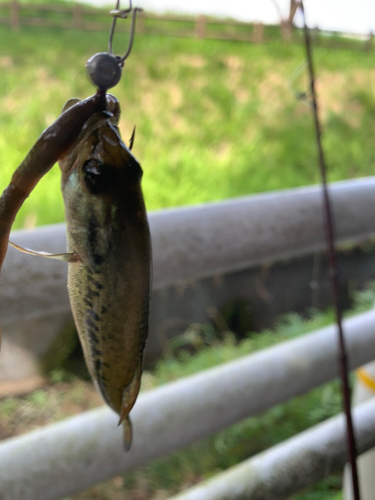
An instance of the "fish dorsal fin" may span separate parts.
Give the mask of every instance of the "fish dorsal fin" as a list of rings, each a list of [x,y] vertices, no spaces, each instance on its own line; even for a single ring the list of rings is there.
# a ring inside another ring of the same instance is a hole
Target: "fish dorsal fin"
[[[54,259],[71,263],[78,262],[80,261],[79,256],[75,252],[69,253],[53,254],[48,252],[40,251],[36,251],[26,248],[20,246],[10,241],[9,240],[9,245],[18,250],[24,253],[35,256]]]
[[[132,150],[134,144],[134,140],[135,136],[136,127],[134,124],[134,126],[131,137],[130,136],[129,145],[129,150]]]

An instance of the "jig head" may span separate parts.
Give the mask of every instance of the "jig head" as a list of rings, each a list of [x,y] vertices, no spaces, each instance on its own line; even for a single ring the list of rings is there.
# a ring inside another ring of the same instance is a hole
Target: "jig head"
[[[89,59],[86,65],[86,71],[89,78],[95,86],[102,90],[107,90],[114,87],[121,79],[123,64],[130,54],[134,40],[136,16],[137,13],[143,10],[137,7],[133,9],[131,0],[128,9],[120,9],[120,0],[117,0],[116,8],[109,13],[113,15],[113,19],[110,31],[108,46],[108,52],[97,53]],[[126,19],[132,11],[132,22],[131,26],[129,44],[124,56],[117,56],[113,54],[112,46],[117,18]]]

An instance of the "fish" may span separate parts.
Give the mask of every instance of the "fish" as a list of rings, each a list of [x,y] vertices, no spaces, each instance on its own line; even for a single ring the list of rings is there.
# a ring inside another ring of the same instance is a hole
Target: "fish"
[[[140,387],[144,347],[147,338],[151,282],[151,240],[146,210],[141,187],[142,168],[127,146],[122,141],[118,127],[121,106],[113,95],[107,94],[107,111],[95,114],[86,123],[72,147],[58,160],[62,175],[62,188],[67,226],[68,251],[75,260],[68,264],[68,291],[73,314],[89,372],[104,400],[120,416],[119,425],[124,422],[125,449],[129,450],[132,442],[132,432],[129,414],[136,400]],[[68,101],[64,110],[75,104]]]
[[[93,113],[84,123],[79,132],[59,156],[58,160],[61,172],[61,186],[65,209],[67,232],[67,253],[50,254],[14,246],[24,252],[34,255],[62,260],[68,262],[68,293],[74,319],[89,372],[104,401],[119,415],[119,425],[123,424],[125,449],[130,450],[132,442],[132,426],[129,415],[138,396],[141,380],[144,348],[147,339],[152,267],[151,238],[141,184],[143,170],[131,151],[134,138],[134,130],[128,148],[122,141],[118,127],[121,109],[118,101],[112,94],[106,94],[106,109]],[[64,106],[62,116],[81,105],[82,101],[71,99]]]

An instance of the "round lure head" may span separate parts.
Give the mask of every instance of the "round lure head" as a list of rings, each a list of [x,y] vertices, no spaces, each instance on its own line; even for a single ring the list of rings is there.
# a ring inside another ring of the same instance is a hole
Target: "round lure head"
[[[86,64],[86,72],[89,79],[96,87],[103,90],[107,90],[116,86],[121,78],[121,72],[122,74],[119,58],[109,53],[98,53],[91,57]]]

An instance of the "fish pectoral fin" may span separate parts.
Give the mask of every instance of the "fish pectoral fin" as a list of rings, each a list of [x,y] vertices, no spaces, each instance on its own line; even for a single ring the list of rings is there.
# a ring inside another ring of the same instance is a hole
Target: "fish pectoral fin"
[[[127,452],[130,451],[132,443],[133,434],[131,421],[129,416],[127,416],[124,421],[123,423],[124,439],[124,447]]]
[[[36,251],[26,248],[20,246],[10,241],[9,240],[9,244],[14,248],[24,253],[36,256],[54,259],[71,263],[75,262],[79,262],[79,256],[75,252],[69,253],[54,254],[42,251]]]

